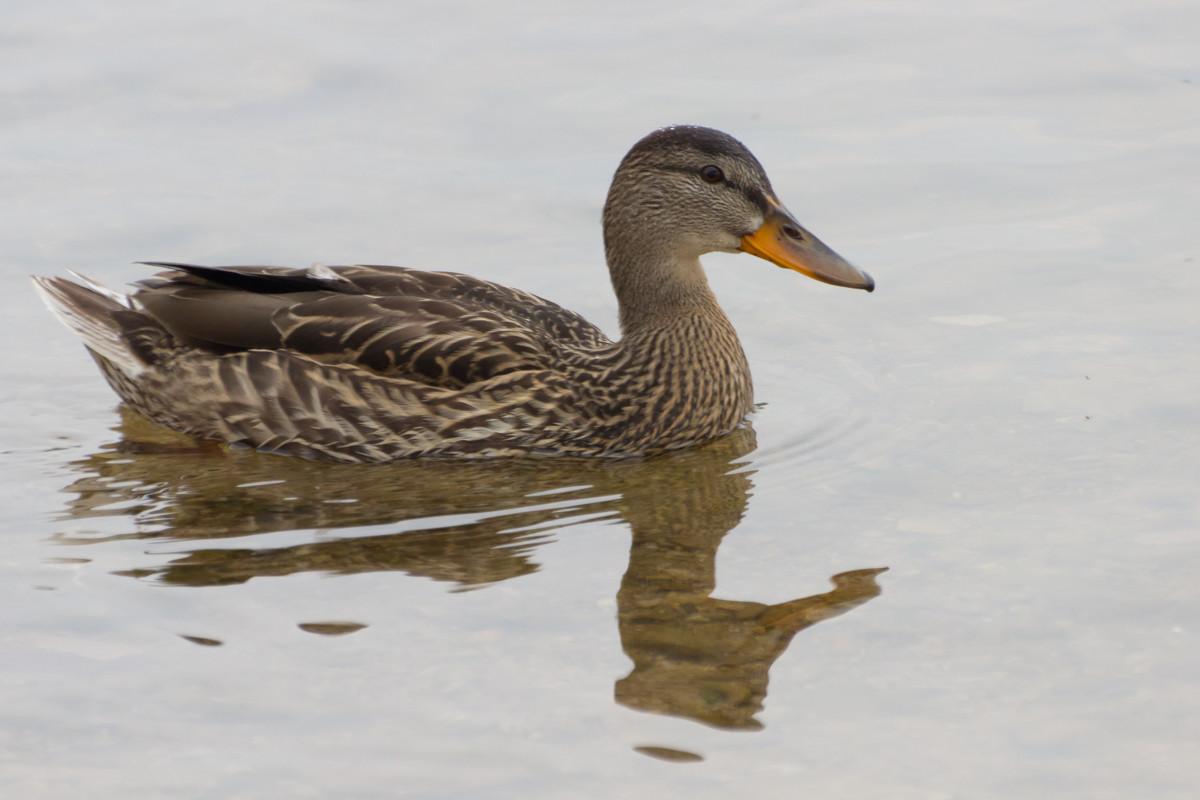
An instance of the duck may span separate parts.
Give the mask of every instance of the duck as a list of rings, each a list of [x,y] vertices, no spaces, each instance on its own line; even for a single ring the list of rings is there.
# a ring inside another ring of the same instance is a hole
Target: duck
[[[755,406],[751,373],[735,329],[718,304],[699,259],[709,252],[747,253],[831,285],[873,291],[874,281],[806,230],[778,199],[761,164],[738,139],[708,127],[678,125],[658,129],[637,142],[618,164],[602,213],[605,256],[618,305],[621,336],[615,342],[581,316],[539,296],[468,275],[375,265],[284,267],[244,266],[215,267],[171,262],[139,262],[161,270],[124,295],[72,272],[74,278],[33,276],[35,286],[52,312],[79,336],[118,396],[135,412],[170,429],[244,449],[356,464],[423,457],[492,458],[535,456],[642,458],[724,437],[744,422]]]

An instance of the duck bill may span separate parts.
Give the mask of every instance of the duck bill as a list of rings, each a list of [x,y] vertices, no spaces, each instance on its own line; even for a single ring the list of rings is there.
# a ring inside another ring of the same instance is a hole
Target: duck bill
[[[875,282],[869,275],[853,266],[800,225],[786,209],[773,202],[760,229],[741,237],[740,250],[762,258],[784,268],[791,269],[827,284],[873,291]]]

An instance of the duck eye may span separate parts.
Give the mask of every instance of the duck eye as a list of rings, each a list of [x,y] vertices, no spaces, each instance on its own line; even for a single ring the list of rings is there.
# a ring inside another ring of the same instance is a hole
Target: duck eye
[[[700,174],[703,180],[709,183],[717,183],[724,180],[724,173],[720,168],[714,165],[707,165],[700,170]]]

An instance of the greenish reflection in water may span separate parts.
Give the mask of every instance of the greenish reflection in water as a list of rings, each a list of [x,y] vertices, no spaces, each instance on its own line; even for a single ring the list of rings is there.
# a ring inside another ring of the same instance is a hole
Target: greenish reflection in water
[[[134,517],[137,531],[116,536],[58,538],[65,544],[86,544],[130,538],[209,540],[308,529],[400,528],[277,547],[199,547],[158,567],[118,573],[180,586],[216,586],[311,571],[339,574],[394,570],[472,588],[536,572],[535,550],[558,530],[580,522],[607,518],[625,520],[633,534],[629,565],[617,591],[618,622],[623,649],[635,667],[616,684],[616,700],[629,708],[684,717],[723,729],[757,730],[770,668],[800,630],[856,607],[881,593],[875,579],[883,569],[864,569],[833,575],[834,591],[772,605],[712,598],[719,543],[745,516],[754,472],[739,466],[756,443],[749,427],[710,444],[644,460],[529,459],[481,462],[417,461],[378,465],[342,465],[232,451],[162,429],[122,409],[121,440],[71,465],[81,476],[65,490],[74,495],[63,515],[70,520],[117,515]]]

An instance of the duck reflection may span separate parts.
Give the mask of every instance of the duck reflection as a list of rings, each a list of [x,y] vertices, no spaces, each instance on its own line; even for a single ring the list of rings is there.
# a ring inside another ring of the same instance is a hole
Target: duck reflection
[[[316,540],[288,546],[196,548],[160,566],[120,573],[176,585],[213,586],[310,571],[344,574],[390,570],[451,582],[461,591],[537,571],[534,551],[562,528],[583,522],[624,520],[634,533],[630,561],[617,595],[620,636],[634,670],[616,683],[616,701],[631,708],[686,717],[721,728],[756,729],[771,666],[801,629],[849,610],[880,593],[874,578],[882,569],[864,569],[833,576],[834,591],[775,605],[713,598],[716,554],[723,537],[743,519],[752,485],[750,471],[738,464],[756,446],[752,429],[744,428],[710,444],[643,460],[522,460],[479,462],[424,461],[351,466],[234,452],[164,430],[123,409],[120,440],[71,465],[80,476],[65,490],[74,495],[63,516],[76,521],[105,516],[133,516],[137,529],[130,534],[59,536],[64,543],[79,544],[126,538],[212,540],[316,528]]]

